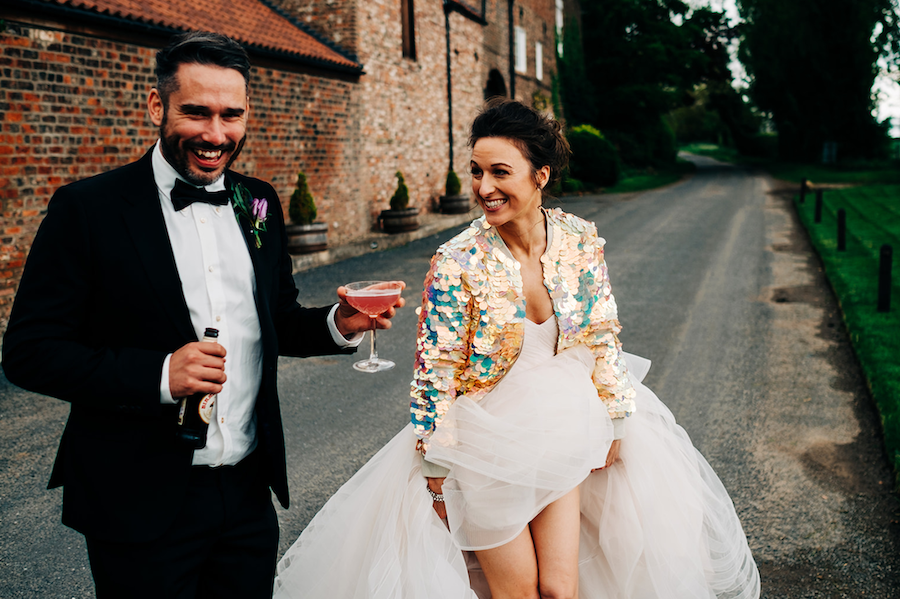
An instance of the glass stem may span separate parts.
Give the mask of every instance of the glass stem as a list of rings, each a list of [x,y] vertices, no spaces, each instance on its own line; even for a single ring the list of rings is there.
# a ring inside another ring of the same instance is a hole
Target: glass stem
[[[370,360],[377,360],[378,356],[376,348],[376,331],[375,324],[373,318],[373,328],[371,332],[371,341]]]

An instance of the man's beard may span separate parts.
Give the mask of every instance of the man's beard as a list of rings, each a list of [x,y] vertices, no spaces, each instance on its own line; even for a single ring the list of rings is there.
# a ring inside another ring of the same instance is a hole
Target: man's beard
[[[225,168],[229,168],[240,154],[246,140],[246,135],[236,144],[230,141],[218,146],[201,141],[194,142],[184,141],[179,145],[180,138],[176,133],[166,137],[165,131],[166,127],[166,121],[164,117],[160,130],[161,149],[167,160],[184,179],[195,186],[206,186],[217,180],[225,172],[198,172],[190,170],[188,153],[194,149],[213,151],[220,150],[224,153],[232,152]]]

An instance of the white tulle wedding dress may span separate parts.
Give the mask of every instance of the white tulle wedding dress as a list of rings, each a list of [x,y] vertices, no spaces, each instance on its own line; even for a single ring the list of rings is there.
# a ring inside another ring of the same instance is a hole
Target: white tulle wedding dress
[[[581,599],[752,599],[760,596],[758,572],[730,498],[714,472],[657,396],[640,382],[651,365],[646,359],[625,354],[637,392],[635,413],[628,419],[619,459],[611,468],[590,472],[603,464],[613,437],[613,426],[590,378],[593,356],[583,345],[554,355],[557,332],[555,317],[539,326],[526,320],[525,341],[518,360],[501,382],[477,403],[464,396],[457,399],[433,435],[428,460],[451,468],[444,485],[448,517],[446,523],[437,517],[425,485],[411,425],[403,429],[327,502],[278,564],[274,597],[307,599],[486,599],[491,596],[472,550],[496,547],[516,537],[545,506],[580,485],[582,518],[579,571]]]

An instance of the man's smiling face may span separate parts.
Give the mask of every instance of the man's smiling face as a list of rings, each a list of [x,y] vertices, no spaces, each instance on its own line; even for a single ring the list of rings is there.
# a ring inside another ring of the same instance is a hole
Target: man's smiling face
[[[188,181],[199,186],[207,185],[218,179],[239,154],[244,144],[249,106],[245,79],[238,70],[194,63],[179,65],[176,75],[177,85],[164,102],[157,89],[152,89],[147,103],[152,122],[159,127],[163,153],[168,162]]]

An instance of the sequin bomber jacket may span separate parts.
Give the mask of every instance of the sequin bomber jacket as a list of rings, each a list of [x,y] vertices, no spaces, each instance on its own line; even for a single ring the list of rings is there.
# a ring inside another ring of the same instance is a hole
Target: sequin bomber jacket
[[[465,395],[477,401],[498,383],[516,360],[524,339],[525,300],[519,263],[513,258],[496,229],[481,218],[437,250],[425,281],[422,306],[418,310],[417,348],[414,378],[411,384],[411,415],[420,451],[426,451],[430,436],[458,395]],[[557,209],[547,211],[548,248],[542,258],[544,284],[550,294],[559,327],[556,353],[583,342],[596,356],[593,378],[600,399],[606,403],[611,419],[627,417],[634,411],[634,391],[621,355],[616,304],[610,288],[603,248],[606,240],[598,236],[594,224]]]

